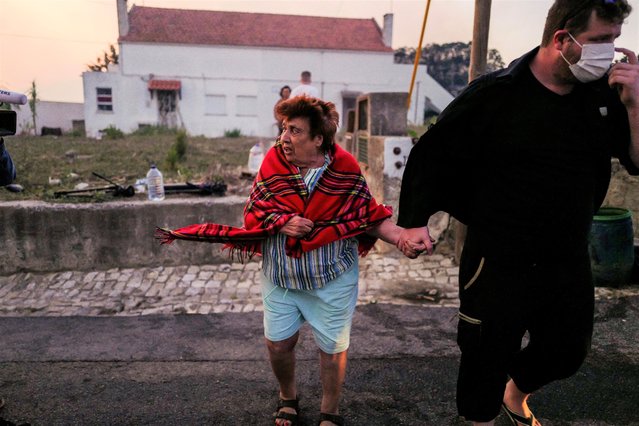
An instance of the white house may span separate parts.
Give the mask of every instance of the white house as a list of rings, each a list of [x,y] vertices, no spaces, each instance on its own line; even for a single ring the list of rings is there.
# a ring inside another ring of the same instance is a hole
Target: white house
[[[101,129],[112,125],[128,133],[146,125],[184,126],[191,135],[221,136],[227,131],[238,129],[245,135],[272,137],[276,134],[273,107],[284,84],[295,88],[302,70],[311,70],[313,84],[319,88],[322,98],[334,102],[342,118],[347,110],[354,107],[356,95],[368,92],[408,92],[412,73],[412,65],[394,64],[391,45],[392,31],[392,15],[386,15],[383,31],[373,19],[353,19],[269,14],[170,9],[134,6],[129,11],[125,0],[117,0],[119,28],[119,65],[110,68],[108,72],[83,72],[85,125],[88,136],[97,137]],[[412,122],[422,122],[425,107],[441,110],[454,98],[427,74],[424,66],[419,66],[408,119]]]
[[[32,113],[28,105],[17,105],[12,107],[16,112],[16,134],[34,134],[41,135],[43,128],[58,129],[65,134],[75,130],[83,132],[84,116],[84,107],[82,103],[47,101],[36,101],[36,123],[37,129],[33,130],[33,122]]]

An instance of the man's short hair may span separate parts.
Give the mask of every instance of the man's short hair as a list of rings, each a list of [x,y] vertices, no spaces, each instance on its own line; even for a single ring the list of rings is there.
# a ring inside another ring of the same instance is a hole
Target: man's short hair
[[[297,118],[307,118],[310,126],[310,133],[312,137],[320,135],[324,138],[321,147],[323,152],[328,152],[334,144],[334,140],[339,120],[339,115],[333,103],[324,101],[318,98],[310,97],[304,95],[288,99],[278,104],[275,108],[275,115],[279,121],[285,121]]]
[[[551,44],[554,33],[559,30],[565,29],[575,36],[586,30],[593,10],[594,10],[599,18],[605,21],[617,24],[623,22],[631,12],[632,8],[627,2],[627,0],[555,0],[554,4],[550,8],[547,16],[542,39],[542,47]]]
[[[301,78],[305,80],[310,80],[311,78],[311,72],[309,71],[303,71],[301,74]]]

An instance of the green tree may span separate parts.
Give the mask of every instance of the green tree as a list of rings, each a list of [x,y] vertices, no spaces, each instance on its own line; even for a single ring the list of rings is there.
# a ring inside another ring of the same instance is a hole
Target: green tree
[[[100,72],[104,72],[108,71],[109,64],[119,64],[119,56],[114,45],[112,43],[109,47],[109,52],[104,51],[102,57],[98,56],[95,64],[88,64],[87,67],[90,71]]]
[[[414,61],[416,49],[408,47],[402,47],[395,50],[394,55],[394,63],[413,63]]]
[[[433,78],[455,96],[467,85],[470,62],[470,55],[471,43],[455,42],[442,44],[429,44],[424,47],[420,58],[420,64],[427,64],[427,71]],[[495,49],[488,50],[487,65],[487,72],[495,71],[504,67],[504,63],[500,53]],[[395,50],[395,63],[413,63],[415,56],[415,49],[410,47],[403,47]]]
[[[499,51],[495,49],[490,49],[488,52],[487,64],[488,72],[503,68],[505,64]]]

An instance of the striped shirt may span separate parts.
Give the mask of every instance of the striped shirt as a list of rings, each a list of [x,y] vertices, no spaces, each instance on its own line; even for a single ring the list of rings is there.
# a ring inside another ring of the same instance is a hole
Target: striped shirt
[[[320,288],[345,272],[357,261],[357,240],[352,238],[335,241],[308,252],[303,252],[300,258],[294,258],[286,255],[285,246],[287,236],[282,233],[278,233],[265,240],[262,247],[263,261],[263,272],[275,285],[286,288],[310,290]],[[309,169],[304,179],[310,196],[321,175],[330,163],[330,157],[326,153],[324,165],[319,168]]]

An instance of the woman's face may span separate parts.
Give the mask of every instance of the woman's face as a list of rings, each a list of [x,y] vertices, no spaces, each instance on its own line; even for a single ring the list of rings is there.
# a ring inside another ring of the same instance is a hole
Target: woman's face
[[[286,118],[283,123],[283,131],[280,137],[284,154],[288,161],[297,166],[303,168],[318,167],[318,161],[323,161],[323,155],[320,149],[323,139],[321,135],[312,137],[310,133],[310,126],[308,118],[304,117],[299,117],[288,120]]]
[[[281,92],[281,97],[284,99],[288,99],[290,95],[291,91],[289,88],[283,88]]]

